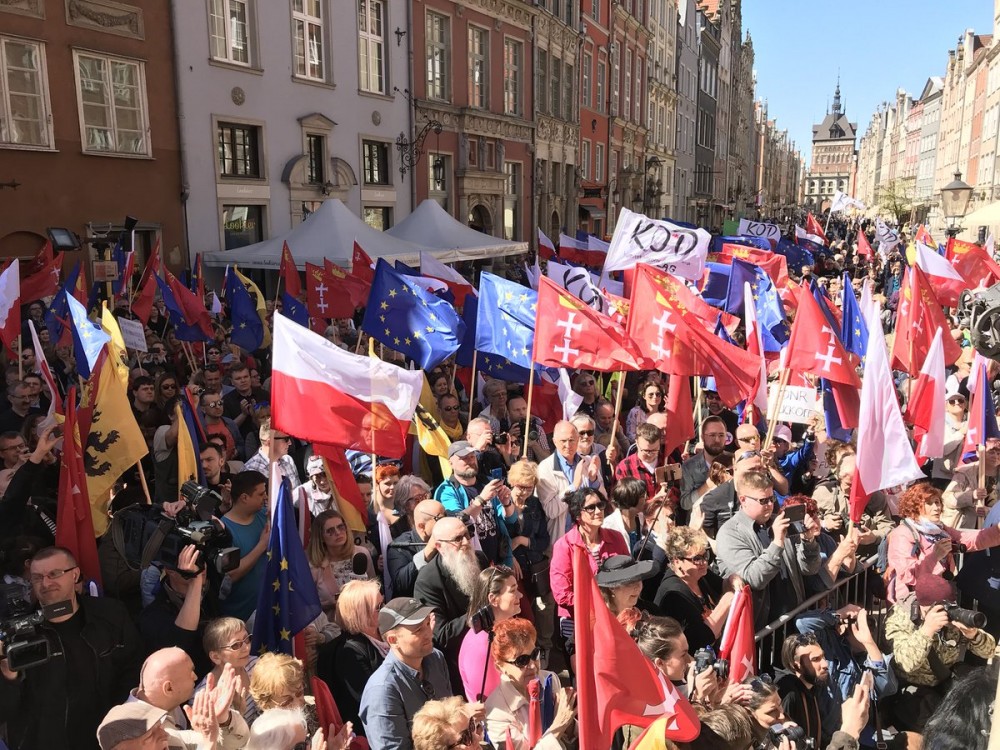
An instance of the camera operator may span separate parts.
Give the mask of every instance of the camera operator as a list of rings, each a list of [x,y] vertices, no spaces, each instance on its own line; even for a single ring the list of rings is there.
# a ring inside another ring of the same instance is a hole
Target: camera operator
[[[786,672],[776,683],[784,713],[805,730],[805,736],[812,740],[813,747],[823,747],[824,733],[831,734],[832,727],[824,728],[819,696],[825,689],[830,679],[829,664],[819,643],[814,635],[807,633],[788,636],[783,643],[781,651],[781,660]]]
[[[201,446],[200,455],[200,463],[205,476],[205,483],[209,490],[217,493],[222,499],[215,511],[217,515],[222,516],[232,508],[231,487],[232,474],[228,471],[226,462],[223,455],[223,450],[216,443],[208,442]]]
[[[886,622],[886,639],[891,644],[895,660],[893,664],[898,674],[909,684],[902,688],[895,704],[896,725],[904,729],[919,732],[950,685],[954,668],[962,661],[967,650],[984,659],[991,657],[996,646],[996,640],[981,628],[985,619],[978,613],[956,607],[954,585],[937,574],[925,573],[917,577],[914,592],[896,603],[891,610]]]
[[[195,659],[194,667],[199,679],[212,669],[212,664],[201,646],[204,624],[218,615],[218,604],[206,583],[206,568],[198,569],[200,553],[194,544],[183,547],[179,555],[176,569],[166,568],[162,583],[153,602],[141,611],[138,621],[139,629],[148,650],[153,651],[170,647],[181,648]]]
[[[528,457],[537,463],[551,455],[552,450],[548,442],[541,419],[533,415],[528,421],[527,402],[523,396],[514,396],[509,399],[507,407],[510,420],[510,426],[508,431],[523,447],[525,438],[524,432],[527,425]]]
[[[113,599],[80,597],[75,590],[82,574],[72,554],[64,548],[48,547],[36,554],[31,563],[29,576],[34,594],[40,605],[47,606],[67,602],[70,609],[38,626],[38,631],[49,639],[53,654],[48,661],[20,672],[10,670],[6,657],[0,663],[0,720],[7,721],[8,743],[11,750],[28,750],[38,748],[97,748],[96,731],[101,719],[111,707],[124,700],[138,679],[142,654],[138,635],[123,604]]]

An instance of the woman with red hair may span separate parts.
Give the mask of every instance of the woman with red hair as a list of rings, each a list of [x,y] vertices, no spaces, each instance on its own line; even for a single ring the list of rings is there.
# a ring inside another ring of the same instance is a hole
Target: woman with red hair
[[[888,567],[886,572],[889,601],[897,601],[913,590],[916,580],[925,573],[943,575],[946,571],[953,574],[957,571],[953,553],[959,544],[967,551],[982,550],[1000,544],[1000,526],[979,530],[960,530],[944,525],[941,521],[943,509],[942,491],[923,481],[910,487],[901,495],[898,511],[903,520],[888,536]]]

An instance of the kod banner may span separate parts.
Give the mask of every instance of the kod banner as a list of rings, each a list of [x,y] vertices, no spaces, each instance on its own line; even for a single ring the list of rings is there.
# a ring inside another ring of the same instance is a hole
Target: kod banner
[[[642,214],[622,208],[608,252],[604,268],[605,273],[628,269],[641,262],[662,269],[675,276],[693,281],[701,280],[704,272],[705,263],[711,240],[711,233],[701,228],[687,228],[667,221],[651,219]]]
[[[781,237],[781,233],[780,229],[777,225],[768,223],[751,221],[742,218],[739,223],[738,235],[763,238],[777,243]]]

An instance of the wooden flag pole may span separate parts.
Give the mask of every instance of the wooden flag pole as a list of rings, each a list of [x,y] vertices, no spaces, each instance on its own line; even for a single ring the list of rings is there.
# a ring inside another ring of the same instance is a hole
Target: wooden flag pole
[[[138,471],[142,488],[148,504],[152,505],[152,499],[149,490],[147,481],[142,464],[140,459],[136,464]]]
[[[474,348],[473,353],[471,382],[470,383],[468,420],[471,421],[472,417],[472,413],[475,401],[477,367],[477,356],[478,352]]]
[[[617,433],[619,425],[619,421],[624,389],[624,371],[619,371],[615,400],[614,419],[613,417],[611,437],[609,442],[611,446],[616,445]]]
[[[762,447],[766,449],[770,447],[777,424],[780,407],[786,387],[790,378],[790,369],[787,368],[782,371],[777,392],[776,400],[773,413],[768,422],[768,427],[765,440]]]
[[[23,380],[23,363],[22,348],[23,350],[22,341],[23,336],[18,335],[17,339],[18,343],[17,355],[18,361],[18,367],[19,381]],[[36,359],[38,355],[36,351]]]
[[[695,434],[687,443],[693,443],[695,448],[699,439],[701,414],[703,398],[703,390],[701,384],[701,376],[696,375],[694,380],[695,390],[695,402],[693,414],[693,421],[695,430]]]
[[[524,433],[522,436],[522,459],[526,459],[529,441],[527,433],[530,431],[532,402],[534,385],[534,362],[529,369],[528,393],[527,398],[527,410]]]
[[[978,480],[977,485],[978,489],[986,489],[985,445],[979,445],[977,448],[978,472]],[[976,528],[981,530],[985,518],[977,513]],[[977,499],[975,503],[975,507],[977,511],[985,505],[985,500],[981,500]]]

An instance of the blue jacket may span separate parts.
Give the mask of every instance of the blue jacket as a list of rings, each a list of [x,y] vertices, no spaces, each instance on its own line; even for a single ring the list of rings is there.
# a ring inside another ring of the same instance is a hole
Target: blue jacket
[[[516,509],[510,518],[505,517],[503,507],[495,496],[491,501],[498,522],[497,526],[501,539],[501,549],[505,551],[504,558],[501,562],[508,567],[513,567],[513,559],[511,537],[517,535],[519,515]],[[458,515],[467,509],[470,500],[468,494],[462,486],[457,484],[453,479],[443,481],[436,489],[433,497],[445,507],[446,512],[450,515]],[[478,491],[483,488],[476,486],[473,491]]]
[[[813,454],[815,443],[815,439],[804,439],[803,444],[796,450],[790,452],[780,459],[777,459],[777,465],[782,475],[787,478],[791,486],[794,476],[801,471]]]

